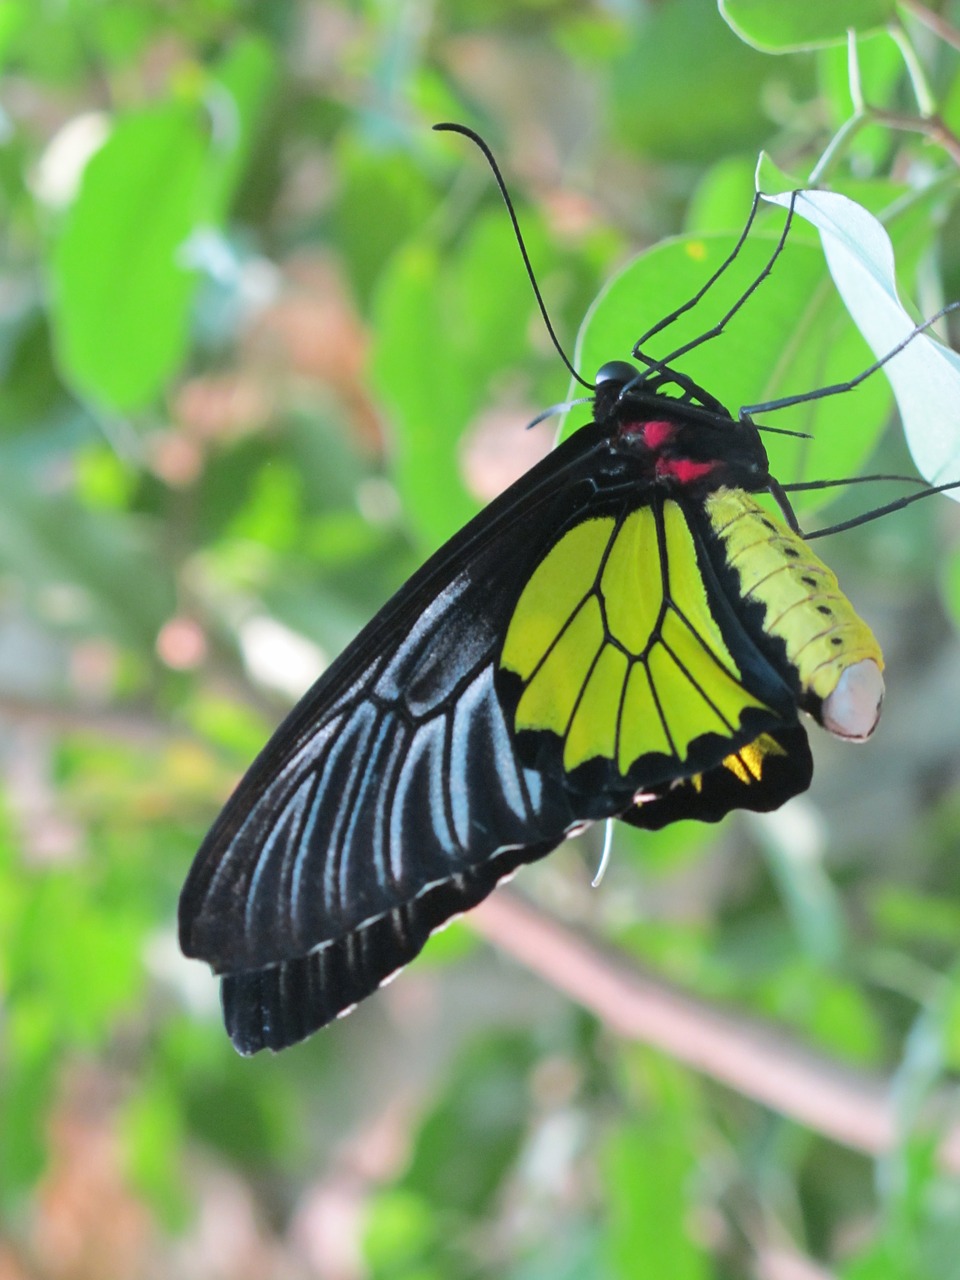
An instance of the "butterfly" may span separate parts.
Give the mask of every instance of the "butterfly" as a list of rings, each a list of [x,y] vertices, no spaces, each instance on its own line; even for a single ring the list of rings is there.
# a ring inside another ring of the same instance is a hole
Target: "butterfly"
[[[606,362],[591,385],[592,418],[487,507],[421,567],[331,665],[280,726],[224,807],[196,856],[180,899],[180,942],[185,955],[206,960],[221,977],[227,1032],[241,1054],[289,1046],[349,1010],[414,958],[434,930],[481,901],[501,881],[592,823],[614,818],[651,830],[685,817],[713,823],[735,808],[768,812],[811,785],[812,763],[802,711],[839,737],[863,741],[875,729],[883,697],[882,655],[871,632],[801,535],[751,417],[733,413],[670,364],[646,363]],[[772,493],[784,512],[778,519],[757,498]]]

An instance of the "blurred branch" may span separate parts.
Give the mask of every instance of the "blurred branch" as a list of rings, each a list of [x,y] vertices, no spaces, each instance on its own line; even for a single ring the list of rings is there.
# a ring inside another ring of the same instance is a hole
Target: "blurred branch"
[[[759,1253],[755,1263],[756,1280],[834,1280],[834,1274],[810,1259],[793,1251],[779,1248],[764,1249]]]
[[[941,15],[933,11],[919,0],[901,0],[904,7],[919,21],[926,26],[940,38],[956,49],[960,50],[960,32]]]
[[[848,1148],[876,1157],[894,1150],[902,1137],[889,1081],[838,1062],[741,1013],[715,1006],[645,972],[623,958],[608,953],[508,890],[501,890],[467,916],[477,932],[583,1006],[619,1036],[649,1045],[745,1096]],[[943,1166],[953,1172],[960,1172],[960,1122],[940,1126],[945,1136],[940,1148]]]
[[[960,140],[946,125],[938,115],[924,116],[913,116],[870,108],[866,117],[871,122],[896,130],[918,133],[945,150],[956,165],[960,166]]]
[[[91,732],[129,742],[148,745],[166,741],[173,737],[190,737],[190,730],[182,727],[175,728],[145,711],[132,713],[35,700],[5,693],[0,695],[0,720],[61,732]]]

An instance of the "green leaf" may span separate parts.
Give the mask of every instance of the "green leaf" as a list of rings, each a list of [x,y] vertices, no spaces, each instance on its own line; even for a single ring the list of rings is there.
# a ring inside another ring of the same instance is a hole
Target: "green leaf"
[[[688,1225],[689,1203],[698,1157],[694,1143],[697,1105],[696,1088],[683,1073],[665,1061],[660,1068],[651,1057],[652,1084],[657,1094],[654,1108],[640,1121],[624,1124],[606,1143],[601,1162],[607,1214],[606,1250],[614,1276],[627,1280],[642,1276],[668,1276],[673,1280],[706,1280],[713,1273],[705,1250],[692,1239]]]
[[[737,155],[723,158],[708,169],[699,183],[688,207],[684,229],[689,233],[706,234],[712,232],[738,230],[745,222],[755,188],[754,179],[755,164],[749,157]]]
[[[762,51],[780,53],[800,50],[845,41],[849,28],[861,32],[874,30],[896,20],[895,0],[805,0],[801,3],[785,3],[781,0],[719,0],[720,13],[734,32],[749,44]]]
[[[478,1217],[487,1212],[521,1147],[527,1106],[526,1074],[530,1066],[530,1047],[521,1037],[504,1034],[482,1040],[463,1055],[445,1083],[446,1087],[420,1129],[402,1186],[429,1201],[435,1208]]]
[[[6,0],[0,7],[0,66],[6,63],[12,47],[24,29],[28,27],[30,19],[30,7],[26,0]]]
[[[215,124],[211,161],[209,169],[208,216],[215,222],[226,216],[237,187],[241,180],[278,78],[276,55],[268,43],[259,37],[246,36],[234,44],[215,70],[212,83],[227,99],[221,103],[215,92],[210,98]]]
[[[611,68],[610,108],[625,145],[647,157],[661,158],[674,165],[679,161],[712,161],[729,150],[753,150],[762,144],[769,128],[765,122],[766,60],[732,35],[701,0],[674,0],[670,3],[639,6],[641,16],[619,62]],[[779,74],[795,82],[787,89],[805,97],[812,72],[808,59],[797,59],[777,67]]]
[[[430,1206],[422,1197],[405,1190],[387,1191],[375,1198],[369,1210],[363,1237],[365,1257],[375,1274],[409,1274],[405,1269],[416,1262],[433,1247],[436,1227],[435,1216]]]
[[[111,1020],[122,1010],[130,1007],[139,995],[143,979],[137,952],[142,941],[134,912],[117,910],[113,903],[101,903],[96,896],[102,885],[78,872],[62,871],[37,876],[30,885],[30,894],[9,940],[11,1002],[19,1002],[24,1010],[34,1006],[39,1016],[48,1016],[58,1038],[90,1047],[101,1046],[109,1032]]]
[[[427,182],[406,154],[371,145],[351,133],[341,141],[337,157],[340,194],[335,213],[335,228],[338,243],[351,269],[351,278],[363,304],[367,303],[389,256],[410,236],[426,223],[435,208],[435,199]]]
[[[869,352],[837,296],[818,248],[792,236],[770,279],[763,283],[718,338],[703,343],[674,363],[736,414],[740,408],[848,379],[871,362]],[[690,299],[730,253],[736,241],[733,235],[683,236],[664,242],[633,261],[605,287],[588,314],[578,339],[576,365],[589,376],[605,361],[625,357],[644,328]],[[851,476],[870,453],[887,419],[891,399],[888,385],[873,377],[858,388],[855,396],[826,398],[759,417],[771,426],[809,433],[812,439],[800,440],[774,435],[764,437],[773,472],[782,482]],[[648,356],[662,357],[702,334],[731,308],[768,261],[776,241],[760,231],[746,242],[733,265],[699,303],[645,348]],[[808,510],[824,500],[822,493],[798,495],[797,510]],[[582,410],[569,415],[569,424],[578,425],[586,419]],[[649,306],[654,299],[656,311],[640,313],[639,303]]]
[[[51,1034],[55,1028],[45,1025],[45,1046],[35,1047],[32,1052],[20,1052],[15,1042],[15,1035],[24,1021],[39,1013],[41,1020],[50,1011],[46,1008],[38,1011],[34,1005],[12,1009],[5,1031],[5,1039],[10,1048],[5,1053],[6,1062],[0,1095],[0,1203],[7,1202],[11,1208],[18,1194],[38,1180],[46,1164],[46,1128],[55,1090],[57,1054]]]
[[[77,407],[58,378],[54,364],[50,333],[46,318],[32,309],[0,329],[0,433],[9,435],[35,433],[39,427],[55,424],[69,416]]]
[[[499,211],[480,221],[458,253],[444,257],[430,244],[416,243],[404,247],[385,274],[374,305],[375,346],[372,371],[379,390],[393,411],[398,437],[397,482],[409,516],[429,546],[451,535],[477,510],[478,502],[466,491],[457,457],[460,439],[472,416],[482,407],[490,407],[490,381],[522,359],[528,350],[527,326],[533,303],[509,222]],[[531,251],[536,253],[536,237],[529,228],[524,230]]]
[[[169,1229],[182,1230],[190,1220],[191,1202],[179,1168],[179,1153],[185,1137],[182,1107],[170,1080],[158,1075],[150,1078],[128,1100],[122,1112],[120,1128],[125,1150],[127,1169],[136,1187],[150,1202]]]
[[[23,578],[24,596],[40,619],[55,626],[84,633],[111,634],[127,645],[153,645],[159,627],[176,605],[172,577],[159,558],[142,520],[119,512],[87,510],[67,496],[39,495],[12,479],[0,484],[0,567]]]
[[[195,277],[180,255],[184,244],[205,213],[201,196],[204,159],[207,152],[206,127],[201,113],[192,106],[172,103],[135,113],[121,120],[106,143],[88,163],[79,192],[52,258],[53,316],[57,355],[66,377],[77,390],[102,406],[116,410],[130,410],[148,405],[175,371],[185,354]]]
[[[441,292],[441,264],[436,251],[422,244],[404,249],[386,274],[375,304],[375,331],[378,336],[373,369],[375,380],[394,412],[400,432],[397,483],[413,522],[428,542],[439,543],[475,512],[476,506],[466,493],[456,461],[456,446],[471,408],[470,390],[451,366],[449,327],[454,322],[439,315],[438,296]]]

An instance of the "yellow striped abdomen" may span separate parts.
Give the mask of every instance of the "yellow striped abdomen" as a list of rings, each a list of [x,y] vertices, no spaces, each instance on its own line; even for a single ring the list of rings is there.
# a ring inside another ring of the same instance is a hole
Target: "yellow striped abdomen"
[[[743,599],[760,603],[764,608],[763,632],[784,642],[788,663],[794,668],[802,692],[825,704],[837,693],[847,697],[855,684],[867,686],[866,699],[875,699],[875,712],[869,724],[857,722],[849,731],[830,722],[830,707],[825,707],[824,724],[844,737],[867,737],[876,722],[882,690],[883,657],[875,637],[841,590],[836,577],[798,534],[764,510],[754,498],[742,491],[722,489],[706,497],[707,516],[724,549],[726,561],[737,574]],[[840,685],[846,671],[852,674]]]

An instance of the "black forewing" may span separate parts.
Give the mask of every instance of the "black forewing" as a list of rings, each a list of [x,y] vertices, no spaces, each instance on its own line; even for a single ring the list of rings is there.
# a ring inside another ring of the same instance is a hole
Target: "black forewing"
[[[506,623],[529,566],[568,523],[590,507],[604,485],[610,449],[599,427],[578,432],[482,513],[421,569],[319,680],[281,726],[234,793],[200,849],[180,899],[180,937],[183,950],[226,974],[224,1006],[239,1048],[290,1043],[361,998],[420,950],[429,933],[451,915],[475,904],[517,865],[548,853],[576,821],[560,778],[548,780],[518,761],[493,677]]]
[[[556,847],[556,839],[541,845],[508,848],[431,886],[408,904],[401,904],[339,939],[297,958],[251,971],[224,975],[222,982],[222,1001],[226,1027],[237,1049],[248,1055],[266,1047],[277,1051],[302,1039],[351,1008],[416,955],[436,928],[478,903],[522,862],[534,861]]]

